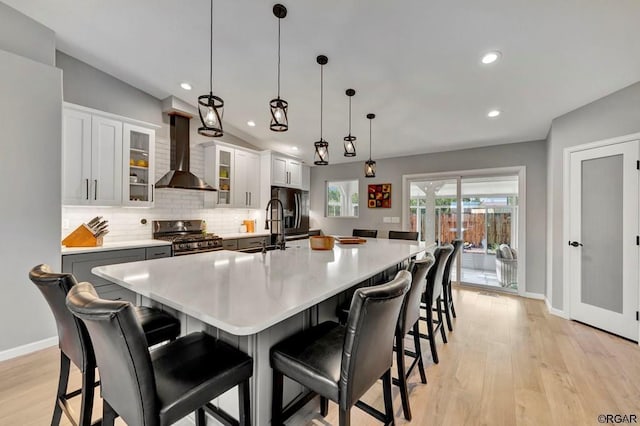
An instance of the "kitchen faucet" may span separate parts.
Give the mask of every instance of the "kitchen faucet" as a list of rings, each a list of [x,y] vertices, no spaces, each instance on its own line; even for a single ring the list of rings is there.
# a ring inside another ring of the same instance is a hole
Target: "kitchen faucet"
[[[265,230],[269,230],[269,222],[280,222],[279,230],[276,242],[275,246],[281,250],[285,250],[286,240],[285,242],[284,223],[284,205],[280,200],[276,198],[272,198],[268,203],[266,207],[265,224]],[[279,219],[275,220],[272,217],[272,211],[270,212],[269,210],[273,202],[279,204],[279,209],[276,209],[280,212]]]

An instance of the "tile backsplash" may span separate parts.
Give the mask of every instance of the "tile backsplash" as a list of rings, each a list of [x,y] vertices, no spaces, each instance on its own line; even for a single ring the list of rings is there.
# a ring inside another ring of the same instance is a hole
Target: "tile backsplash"
[[[207,221],[207,231],[218,234],[238,232],[243,220],[254,219],[258,221],[258,230],[264,221],[264,210],[216,208],[216,209],[204,208],[204,192],[200,191],[173,189],[160,189],[155,191],[155,203],[153,208],[78,206],[62,206],[61,239],[66,236],[82,223],[86,223],[95,216],[100,216],[109,221],[109,234],[104,237],[104,242],[117,242],[152,238],[152,230],[151,221],[156,220],[172,220],[181,219],[190,220],[201,219]],[[166,138],[156,137],[156,156],[155,179],[162,177],[169,169],[169,142]],[[204,147],[197,145],[191,145],[190,170],[198,176],[204,176]],[[142,219],[146,219],[146,224],[141,223]]]

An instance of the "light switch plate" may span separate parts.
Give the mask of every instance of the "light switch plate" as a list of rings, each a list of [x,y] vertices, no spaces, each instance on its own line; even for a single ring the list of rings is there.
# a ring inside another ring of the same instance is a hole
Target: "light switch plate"
[[[383,223],[392,223],[392,217],[383,217]]]
[[[391,219],[391,223],[397,224],[400,223],[400,217],[392,217]]]

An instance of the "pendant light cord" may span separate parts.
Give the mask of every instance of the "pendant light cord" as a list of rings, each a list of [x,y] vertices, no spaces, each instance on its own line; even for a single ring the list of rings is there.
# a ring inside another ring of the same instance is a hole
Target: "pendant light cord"
[[[211,0],[210,3],[210,93],[212,93],[213,79],[212,71],[213,63],[213,0]]]
[[[323,122],[323,69],[324,65],[321,65],[321,105],[320,124],[320,139],[322,142],[323,138],[322,136]]]
[[[370,119],[370,154],[369,161],[371,161],[372,155],[372,123],[372,119]]]
[[[349,96],[349,136],[351,136],[351,96]]]
[[[280,75],[281,53],[281,22],[281,18],[278,18],[278,57],[277,74],[278,78],[277,85],[278,89],[277,90],[277,94],[278,100],[280,97]]]

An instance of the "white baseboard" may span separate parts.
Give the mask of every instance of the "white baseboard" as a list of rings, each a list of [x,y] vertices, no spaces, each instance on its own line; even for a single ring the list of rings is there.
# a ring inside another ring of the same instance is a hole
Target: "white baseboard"
[[[570,319],[568,314],[564,311],[559,309],[554,308],[551,304],[548,298],[544,298],[546,306],[547,306],[548,312],[556,316],[566,319]]]
[[[20,346],[6,350],[0,352],[0,361],[3,361],[34,352],[48,347],[55,346],[58,342],[58,336],[55,336]]]
[[[545,296],[543,294],[527,292],[525,292],[521,295],[524,297],[539,300],[544,300],[545,298]]]

